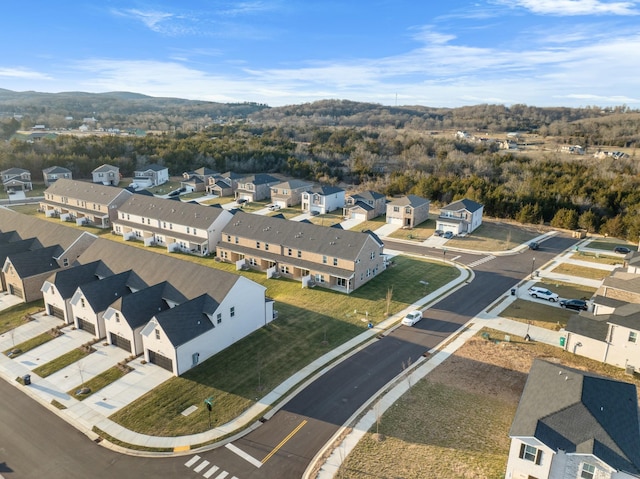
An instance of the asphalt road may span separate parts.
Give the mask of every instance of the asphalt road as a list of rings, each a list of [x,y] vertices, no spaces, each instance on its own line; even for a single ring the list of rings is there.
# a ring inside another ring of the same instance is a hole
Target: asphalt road
[[[0,381],[0,473],[7,479],[46,477],[51,479],[96,478],[136,478],[154,475],[165,478],[189,478],[204,477],[208,479],[299,478],[317,452],[358,408],[385,384],[432,347],[438,344],[525,277],[574,243],[575,239],[557,236],[544,242],[540,250],[508,256],[475,255],[447,252],[446,257],[474,267],[475,279],[425,312],[425,319],[411,328],[402,326],[344,361],[304,389],[263,425],[227,448],[176,458],[144,458],[121,455],[95,444],[49,411],[20,393],[16,388]],[[439,249],[426,251],[422,246],[386,241],[388,248],[442,258]]]

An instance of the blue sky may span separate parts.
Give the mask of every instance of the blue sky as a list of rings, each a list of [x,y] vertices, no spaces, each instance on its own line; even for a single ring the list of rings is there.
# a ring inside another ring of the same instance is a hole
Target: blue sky
[[[157,2],[111,0],[75,2],[11,2],[0,17],[0,87],[17,91],[129,91],[152,95],[225,102],[252,101],[277,106],[332,98],[394,105],[457,106],[490,103],[548,106],[625,105],[640,109],[640,0],[278,0],[234,1],[200,0]]]

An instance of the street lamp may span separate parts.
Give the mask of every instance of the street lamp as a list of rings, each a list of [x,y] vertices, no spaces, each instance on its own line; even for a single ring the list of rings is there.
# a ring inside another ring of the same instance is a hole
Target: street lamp
[[[533,256],[532,261],[531,278],[535,277],[534,276],[535,264],[535,256],[534,258]]]

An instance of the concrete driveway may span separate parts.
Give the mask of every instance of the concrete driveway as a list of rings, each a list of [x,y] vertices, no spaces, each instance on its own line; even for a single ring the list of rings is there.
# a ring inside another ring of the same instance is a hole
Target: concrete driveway
[[[79,329],[73,330],[70,327],[63,329],[63,334],[15,358],[14,360],[30,370],[47,363],[92,340],[94,336],[87,332]]]

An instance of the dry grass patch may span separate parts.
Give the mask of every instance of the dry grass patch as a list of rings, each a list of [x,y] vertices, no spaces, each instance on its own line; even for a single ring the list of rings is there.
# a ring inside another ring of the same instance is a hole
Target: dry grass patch
[[[553,273],[562,274],[596,280],[601,280],[611,275],[611,271],[607,270],[582,266],[569,263],[563,263],[552,270]]]
[[[447,245],[456,248],[460,248],[484,251],[503,251],[511,249],[521,244],[527,243],[536,237],[544,233],[542,229],[529,225],[524,225],[493,221],[488,221],[484,220],[482,225],[472,233],[464,237],[455,237],[447,242]]]
[[[608,256],[597,253],[585,252],[577,252],[572,255],[571,258],[576,260],[585,261],[601,264],[612,265],[619,265],[623,264],[623,259],[619,257]]]
[[[522,299],[517,299],[501,312],[500,316],[506,318],[554,330],[558,330],[562,327],[566,326],[568,319],[576,312],[561,308]]]
[[[354,479],[386,478],[421,479],[427,478],[450,479],[468,478],[491,479],[503,479],[510,444],[508,434],[531,364],[535,358],[551,360],[568,366],[639,385],[640,381],[625,375],[624,370],[569,353],[559,348],[537,342],[525,342],[520,338],[513,337],[511,342],[483,340],[480,333],[488,332],[492,338],[504,339],[504,334],[495,330],[485,329],[467,342],[454,354],[416,385],[382,416],[379,427],[386,439],[380,442],[375,439],[376,425],[368,433],[347,458],[336,477]]]

